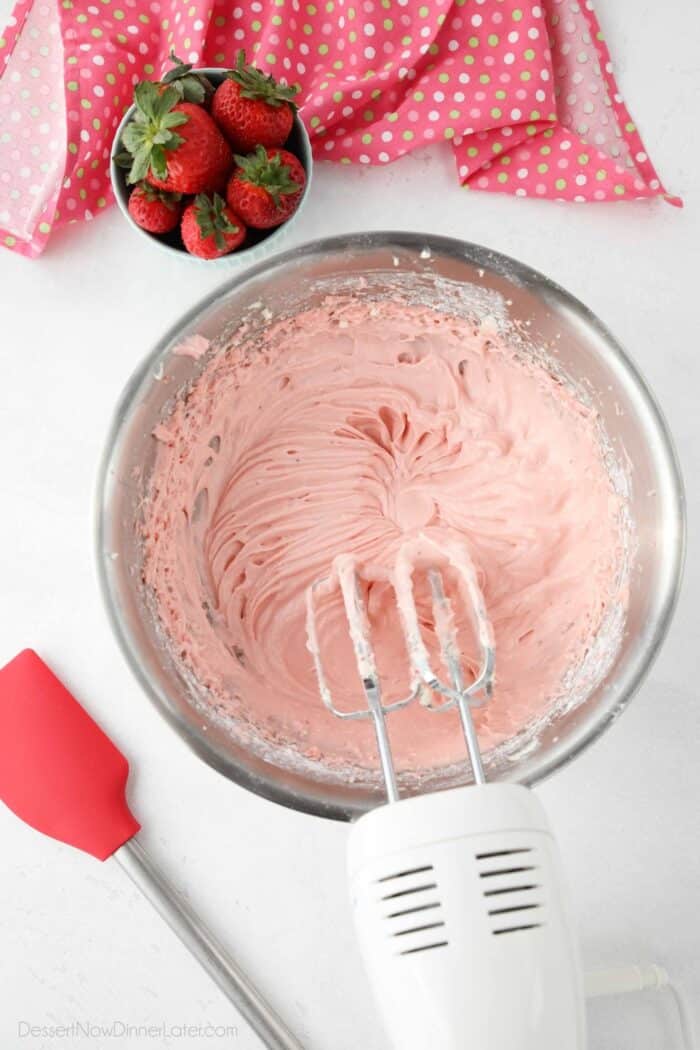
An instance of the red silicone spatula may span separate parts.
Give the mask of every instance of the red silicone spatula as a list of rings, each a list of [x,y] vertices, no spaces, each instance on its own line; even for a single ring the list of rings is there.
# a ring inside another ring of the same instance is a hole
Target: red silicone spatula
[[[250,1024],[268,1048],[276,1050],[301,1050],[301,1045],[220,944],[146,854],[134,837],[141,827],[128,808],[124,793],[130,766],[122,754],[34,651],[26,649],[0,671],[0,797],[19,818],[43,833],[85,851],[102,860],[112,857],[118,862]]]

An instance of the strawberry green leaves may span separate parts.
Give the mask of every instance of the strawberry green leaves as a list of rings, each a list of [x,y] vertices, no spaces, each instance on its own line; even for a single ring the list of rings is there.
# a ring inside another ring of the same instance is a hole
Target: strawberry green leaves
[[[237,177],[243,180],[266,190],[278,208],[281,195],[298,194],[302,187],[291,176],[291,170],[278,153],[270,156],[263,146],[257,146],[255,153],[245,156],[235,155],[234,159],[240,170]]]
[[[213,96],[215,89],[210,80],[202,74],[192,72],[192,65],[184,62],[171,50],[169,57],[174,67],[164,75],[161,82],[164,85],[171,85],[178,91],[182,100],[201,105],[207,103]]]
[[[232,223],[226,213],[226,203],[217,192],[211,198],[204,194],[197,195],[194,200],[196,221],[203,238],[213,236],[217,248],[221,250],[227,246],[223,233],[237,234],[241,228]]]
[[[255,67],[246,64],[245,50],[239,50],[236,62],[236,67],[226,75],[233,80],[241,87],[241,95],[246,98],[262,100],[273,107],[280,107],[284,102],[296,109],[294,98],[300,88],[295,85],[283,85],[279,83],[270,75],[266,75]]]
[[[126,180],[131,184],[141,181],[151,171],[156,178],[163,179],[167,178],[167,151],[176,148],[184,140],[173,129],[185,123],[188,118],[186,114],[173,109],[181,99],[180,91],[171,86],[161,87],[151,82],[144,81],[137,85],[134,92],[135,108],[134,118],[126,127],[122,136],[122,145],[131,157],[131,166]]]

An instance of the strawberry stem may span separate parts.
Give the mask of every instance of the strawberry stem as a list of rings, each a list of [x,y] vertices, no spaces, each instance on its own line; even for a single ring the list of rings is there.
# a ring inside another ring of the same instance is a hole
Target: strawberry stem
[[[253,153],[247,156],[235,155],[234,159],[240,170],[236,178],[262,188],[268,192],[276,207],[280,207],[280,196],[299,193],[302,187],[291,177],[291,167],[284,162],[278,152],[269,157],[264,147],[259,145]]]
[[[226,241],[224,237],[224,233],[238,234],[240,228],[231,222],[225,212],[226,203],[219,194],[215,193],[212,197],[202,194],[197,195],[194,202],[195,210],[195,218],[203,239],[213,236],[217,249],[221,250],[226,247]]]
[[[233,80],[240,86],[242,97],[262,100],[274,108],[287,104],[296,110],[294,99],[299,90],[299,85],[284,85],[277,82],[271,75],[267,75],[253,66],[246,63],[245,50],[238,50],[235,68],[227,73],[228,77]]]

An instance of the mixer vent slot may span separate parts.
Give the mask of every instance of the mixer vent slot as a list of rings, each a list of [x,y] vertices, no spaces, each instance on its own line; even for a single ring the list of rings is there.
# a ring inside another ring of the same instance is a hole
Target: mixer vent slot
[[[479,877],[482,882],[491,932],[497,936],[537,929],[543,925],[543,906],[538,897],[539,885],[534,874],[538,870],[532,847],[516,847],[475,854]]]
[[[442,916],[442,904],[438,897],[433,865],[429,864],[418,867],[399,870],[378,878],[375,883],[384,891],[379,899],[386,910],[383,917],[388,926],[388,934],[399,955],[404,956],[447,946],[448,942],[445,935],[445,922]]]

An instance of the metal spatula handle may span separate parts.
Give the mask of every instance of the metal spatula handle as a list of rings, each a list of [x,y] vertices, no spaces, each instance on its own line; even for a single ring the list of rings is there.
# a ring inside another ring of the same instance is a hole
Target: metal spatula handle
[[[136,839],[132,838],[114,852],[113,857],[189,950],[270,1050],[303,1050],[302,1046],[259,992],[182,896],[150,858]]]

